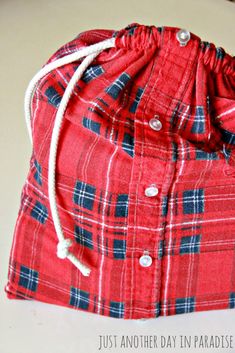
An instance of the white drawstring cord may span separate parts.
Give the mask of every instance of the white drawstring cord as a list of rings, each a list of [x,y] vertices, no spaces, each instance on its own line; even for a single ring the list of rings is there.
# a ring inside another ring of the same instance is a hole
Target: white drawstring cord
[[[84,72],[97,55],[105,49],[110,48],[115,46],[115,38],[110,38],[103,41],[83,48],[72,54],[66,56],[50,63],[43,67],[32,79],[29,84],[25,94],[25,100],[24,102],[26,123],[31,143],[33,143],[33,139],[31,125],[31,105],[32,99],[37,83],[41,78],[54,69],[77,60],[83,57],[86,57],[78,67],[69,82],[65,90],[56,114],[51,140],[49,156],[48,179],[48,189],[49,201],[53,220],[58,239],[59,241],[57,245],[57,256],[62,259],[68,258],[81,272],[85,276],[89,276],[91,270],[78,259],[73,254],[69,252],[69,248],[72,244],[72,239],[66,239],[64,236],[60,221],[56,202],[55,181],[56,156],[60,130],[62,124],[64,113],[77,81],[81,78]]]
[[[115,45],[115,38],[110,38],[104,41],[79,49],[78,51],[63,57],[52,62],[44,66],[31,80],[28,86],[25,94],[24,103],[25,116],[26,124],[30,139],[31,143],[33,143],[32,139],[31,120],[31,101],[38,81],[48,73],[55,69],[64,65],[72,62],[78,60],[83,57],[96,52],[101,51],[107,48],[114,47]]]

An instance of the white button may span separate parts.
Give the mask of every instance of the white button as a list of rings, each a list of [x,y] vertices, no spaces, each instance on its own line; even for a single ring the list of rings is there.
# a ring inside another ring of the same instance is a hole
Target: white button
[[[190,32],[185,29],[182,29],[178,31],[176,35],[177,40],[179,41],[181,46],[185,46],[188,42],[190,39]]]
[[[151,119],[150,118],[149,124],[151,128],[157,131],[158,131],[162,128],[162,124],[160,120],[156,118],[157,116],[155,117]]]
[[[144,254],[146,255],[142,255],[139,260],[140,265],[143,267],[148,267],[152,264],[152,260],[151,256]]]
[[[152,197],[157,195],[158,193],[158,189],[155,184],[151,184],[150,186],[145,189],[145,195],[148,197]]]

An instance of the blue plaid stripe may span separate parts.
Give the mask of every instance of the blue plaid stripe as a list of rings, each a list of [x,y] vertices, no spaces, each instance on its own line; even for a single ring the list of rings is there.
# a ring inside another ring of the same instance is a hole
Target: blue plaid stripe
[[[216,58],[220,60],[222,60],[224,57],[226,53],[224,49],[225,48],[220,47],[216,47]]]
[[[90,130],[98,134],[100,134],[100,128],[101,124],[92,120],[87,118],[88,117],[83,117],[82,123],[84,127],[88,128]]]
[[[86,83],[90,82],[92,80],[101,75],[104,71],[103,67],[100,65],[94,65],[96,66],[91,66],[86,69],[81,78],[82,81]]]
[[[200,251],[200,247],[201,235],[196,235],[194,236],[190,236],[182,237],[181,239],[180,250],[180,254],[184,254],[199,253]]]
[[[193,312],[195,308],[195,298],[193,297],[189,297],[187,298],[182,298],[176,299],[176,314],[186,313]]]
[[[113,239],[113,252],[114,258],[119,259],[124,259],[126,255],[126,240]]]
[[[117,99],[119,95],[119,94],[124,87],[125,89],[125,87],[130,79],[130,76],[126,73],[124,72],[106,89],[106,91],[113,99]]]
[[[80,243],[80,244],[92,249],[93,249],[93,246],[92,233],[84,229],[79,226],[75,225],[75,238],[76,242]]]
[[[133,26],[132,28],[128,29],[128,35],[132,36],[134,33],[135,32],[135,28]]]
[[[202,150],[198,149],[196,149],[196,160],[215,160],[219,159],[219,157],[217,153],[215,152],[206,152]]]
[[[205,117],[204,110],[203,106],[197,106],[196,109],[196,114],[194,118],[194,121],[192,127],[191,132],[196,134],[197,133],[201,133],[205,132]]]
[[[206,41],[201,41],[200,44],[201,51],[204,52],[206,48],[210,48],[210,42]]]
[[[38,201],[36,201],[35,205],[31,211],[31,216],[41,223],[44,225],[48,217],[48,211],[45,205]]]
[[[115,212],[115,216],[118,217],[127,217],[128,213],[128,194],[119,194],[117,198],[117,200]]]
[[[229,302],[229,308],[235,308],[235,292],[231,292],[233,293],[230,293]]]
[[[83,309],[88,310],[89,302],[89,293],[85,291],[78,289],[80,288],[71,287],[70,294],[70,304],[71,306]]]
[[[41,171],[42,173],[41,166],[35,158],[34,162],[34,166],[35,164],[36,171],[34,175],[34,177],[37,182],[41,187],[42,184],[42,178]]]
[[[164,240],[160,240],[159,242],[158,251],[158,259],[161,259],[163,257],[164,251]]]
[[[58,107],[58,104],[59,105],[62,98],[55,88],[52,86],[51,86],[47,88],[45,92],[46,97],[48,98],[48,102],[53,105],[53,106]]]
[[[144,91],[142,87],[141,89],[140,86],[137,90],[137,91],[135,99],[131,105],[129,110],[131,113],[135,113],[139,103]]]
[[[136,28],[138,28],[138,26],[136,25],[129,25],[124,28],[127,30],[128,30],[128,35],[131,36],[134,34]]]
[[[230,144],[234,145],[235,143],[235,134],[230,131],[226,130],[221,128],[221,137],[223,141],[229,144]]]
[[[118,302],[110,301],[110,316],[113,317],[118,318],[122,318],[124,314],[124,303],[120,302]]]
[[[155,308],[155,317],[158,317],[160,314],[160,302],[157,302]]]
[[[92,210],[93,208],[95,195],[96,189],[94,186],[88,184],[78,180],[77,179],[76,184],[74,190],[73,199],[74,203],[87,209]]]
[[[194,189],[192,190],[187,190],[183,192],[183,210],[184,214],[190,214],[203,213],[204,211],[204,189]]]
[[[172,161],[177,161],[178,155],[178,148],[177,144],[173,141],[171,142],[172,148]]]
[[[166,216],[168,208],[168,197],[167,195],[163,197],[162,200],[162,205],[161,203],[162,211],[162,216]]]
[[[124,137],[122,143],[122,147],[124,151],[128,153],[132,158],[134,154],[134,137],[127,133],[124,133]]]
[[[39,276],[37,271],[34,270],[23,265],[21,265],[20,270],[19,285],[31,291],[32,291],[36,292],[38,285],[38,280]]]

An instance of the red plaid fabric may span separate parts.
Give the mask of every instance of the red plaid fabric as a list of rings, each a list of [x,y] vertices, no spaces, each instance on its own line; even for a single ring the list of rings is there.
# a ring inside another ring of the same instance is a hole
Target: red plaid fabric
[[[97,56],[78,81],[65,112],[59,140],[56,168],[56,199],[64,235],[74,241],[70,251],[92,270],[87,278],[67,259],[61,259],[56,256],[57,239],[48,198],[48,160],[51,137],[55,116],[65,89],[72,75],[82,60],[57,68],[39,81],[33,98],[32,113],[33,148],[28,175],[22,190],[20,207],[15,227],[9,262],[8,281],[4,288],[9,299],[35,300],[116,318],[131,319],[150,318],[206,310],[235,308],[235,59],[222,48],[201,39],[191,32],[187,43],[180,43],[178,35],[180,28],[165,26],[159,27],[132,23],[119,31],[98,29],[83,32],[52,55],[47,64],[78,50],[111,37],[115,38],[115,47],[104,50]]]

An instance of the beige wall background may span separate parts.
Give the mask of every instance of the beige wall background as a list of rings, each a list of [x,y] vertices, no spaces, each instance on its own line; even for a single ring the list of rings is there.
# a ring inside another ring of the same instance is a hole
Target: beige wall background
[[[7,279],[8,261],[14,227],[20,202],[20,194],[28,171],[31,148],[24,119],[23,104],[25,90],[30,80],[54,51],[73,38],[81,31],[98,28],[120,29],[133,22],[159,26],[176,26],[190,30],[202,38],[224,48],[230,55],[235,55],[235,4],[226,0],[125,0],[114,1],[102,0],[37,0],[0,0],[0,41],[1,45],[0,64],[1,89],[0,96],[1,118],[0,141],[1,165],[0,241],[0,353],[58,353],[99,352],[99,335],[198,335],[233,335],[233,349],[201,349],[200,352],[235,352],[235,309],[195,313],[143,321],[127,321],[99,316],[34,301],[20,301],[7,299],[3,289]],[[113,348],[105,350],[111,352],[147,352],[143,349],[123,349]],[[174,348],[154,349],[154,352],[176,352]],[[185,352],[198,352],[198,349],[179,349],[176,353]]]

